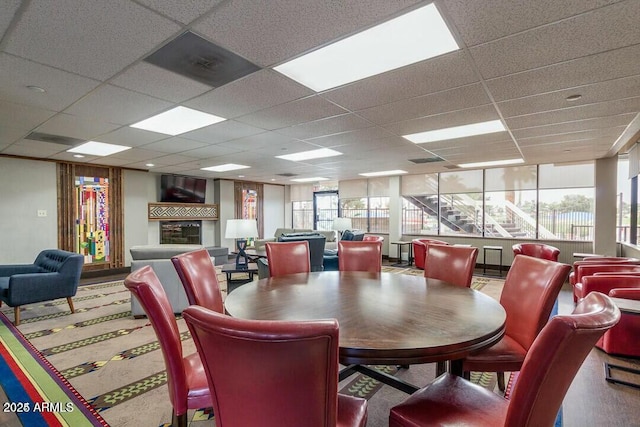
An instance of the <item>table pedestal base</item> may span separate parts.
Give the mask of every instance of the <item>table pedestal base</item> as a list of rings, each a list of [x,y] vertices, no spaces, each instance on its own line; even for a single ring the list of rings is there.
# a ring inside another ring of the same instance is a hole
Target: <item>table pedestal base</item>
[[[374,369],[367,366],[353,364],[355,365],[348,365],[339,372],[339,382],[358,372],[399,390],[411,395],[420,388],[386,373]]]

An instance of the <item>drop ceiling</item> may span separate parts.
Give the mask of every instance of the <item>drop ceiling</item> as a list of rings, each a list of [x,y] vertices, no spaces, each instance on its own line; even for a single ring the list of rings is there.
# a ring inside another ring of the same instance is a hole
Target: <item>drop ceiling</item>
[[[457,51],[322,92],[317,93],[272,70],[281,63],[427,4],[413,0],[313,1],[219,1],[177,2],[173,0],[58,0],[54,2],[5,0],[0,6],[0,155],[74,161],[68,143],[56,143],[56,138],[27,139],[31,133],[132,146],[130,150],[104,157],[86,156],[81,162],[213,178],[241,179],[284,184],[291,184],[289,173],[298,178],[322,176],[334,180],[358,179],[358,173],[402,169],[414,174],[447,171],[458,164],[521,157],[528,164],[584,161],[613,156],[637,140],[640,128],[640,1],[590,0],[572,1],[454,0],[434,1],[461,48]],[[217,87],[162,68],[144,60],[189,32],[257,66],[256,71]],[[181,105],[229,119],[176,137],[133,128],[128,125]],[[493,134],[422,144],[409,143],[402,135],[489,120],[502,120],[508,131]],[[324,147],[340,151],[342,156],[293,163],[274,157]],[[223,173],[209,172],[200,168],[226,163],[244,164],[251,168]],[[575,101],[566,100],[570,95],[582,95]],[[416,160],[442,158],[435,163]],[[45,92],[34,91],[27,86],[41,87]]]

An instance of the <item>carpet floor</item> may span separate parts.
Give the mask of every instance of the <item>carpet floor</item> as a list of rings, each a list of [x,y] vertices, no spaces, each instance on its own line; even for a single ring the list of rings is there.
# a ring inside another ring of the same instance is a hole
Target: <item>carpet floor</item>
[[[119,280],[82,286],[74,298],[76,313],[71,315],[65,300],[61,300],[24,306],[21,314],[22,322],[18,328],[22,333],[111,426],[157,427],[170,425],[171,417],[163,358],[152,327],[146,318],[134,319],[130,312],[130,294]],[[390,407],[405,399],[408,395],[360,374],[345,379],[338,387],[342,393],[366,397],[370,402],[368,427],[386,426]],[[399,370],[395,367],[380,367],[409,382],[421,387],[435,377],[435,364],[425,364]],[[471,286],[498,300],[504,280],[477,276]],[[210,408],[189,411],[189,425],[193,427],[215,426],[215,422]],[[185,354],[196,351],[185,322],[178,318]],[[471,380],[491,389],[495,389],[495,374],[474,373]],[[422,270],[384,266],[384,271],[402,274],[422,274]],[[226,276],[222,273],[217,276],[226,295]],[[9,319],[13,319],[12,309],[5,306],[2,311]],[[22,425],[13,420],[2,426]]]

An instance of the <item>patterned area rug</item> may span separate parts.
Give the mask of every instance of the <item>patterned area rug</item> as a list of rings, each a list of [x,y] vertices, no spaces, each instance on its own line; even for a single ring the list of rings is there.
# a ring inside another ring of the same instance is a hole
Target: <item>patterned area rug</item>
[[[130,294],[119,280],[80,287],[74,301],[76,313],[71,315],[65,300],[23,306],[22,323],[18,328],[33,345],[86,400],[110,426],[146,426],[153,427],[170,425],[171,415],[163,358],[152,327],[146,318],[134,320],[130,311]],[[341,392],[367,397],[373,403],[375,399],[391,403],[402,397],[394,395],[394,391],[365,376],[355,375],[340,383]],[[399,377],[417,377],[425,382],[434,378],[432,364],[416,365],[398,372],[396,367],[379,367]],[[190,426],[215,426],[211,408],[190,411],[188,415]],[[503,280],[476,277],[473,286],[494,297],[499,297]],[[185,354],[196,351],[184,321],[178,318]],[[385,271],[401,274],[422,274],[422,270],[384,266]],[[495,374],[475,377],[475,381],[492,389],[496,378]],[[376,418],[386,418],[388,414],[378,417],[370,413],[368,426],[377,426]],[[217,276],[226,295],[226,276],[221,273]],[[5,306],[2,311],[9,319],[13,319],[12,309]]]

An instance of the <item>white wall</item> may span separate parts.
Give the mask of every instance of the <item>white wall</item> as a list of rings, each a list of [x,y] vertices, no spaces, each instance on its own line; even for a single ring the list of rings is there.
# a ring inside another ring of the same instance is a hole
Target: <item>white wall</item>
[[[47,162],[0,157],[0,264],[25,263],[32,263],[41,250],[58,247],[57,236],[57,181],[56,164],[52,162]],[[46,211],[46,216],[40,218],[37,214],[39,210]]]
[[[148,204],[149,200],[156,200],[156,175],[141,171],[125,170],[123,174],[124,218],[124,254],[125,266],[131,266],[131,257],[129,251],[130,246],[143,245],[153,243],[157,243],[159,239],[159,231],[157,222],[148,221]]]
[[[285,227],[285,187],[280,185],[272,185],[264,184],[263,189],[263,194],[264,198],[263,203],[263,234],[262,238],[269,237],[273,237],[276,229],[279,228]]]
[[[608,158],[595,160],[595,213],[593,253],[611,256],[615,256],[617,251],[616,236],[617,196],[617,167],[618,161],[617,157],[612,157]]]

